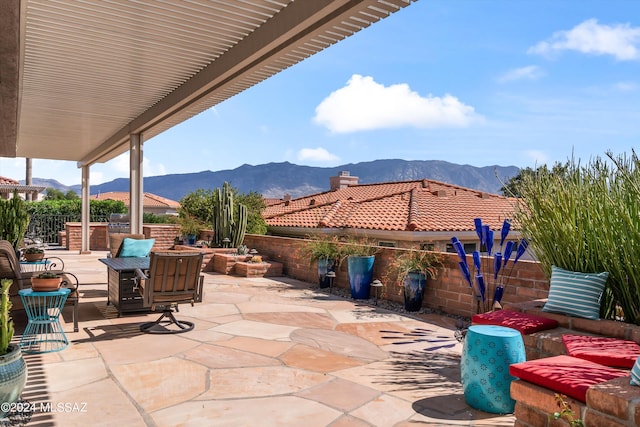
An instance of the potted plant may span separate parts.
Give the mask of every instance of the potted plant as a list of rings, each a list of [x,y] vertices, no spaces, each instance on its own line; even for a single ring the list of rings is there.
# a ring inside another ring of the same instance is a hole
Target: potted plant
[[[194,245],[199,234],[201,229],[204,227],[203,223],[193,216],[185,213],[178,220],[180,225],[181,231],[185,237],[185,241],[190,245]]]
[[[41,261],[44,257],[44,250],[40,248],[33,246],[26,248],[23,252],[23,256],[26,261],[31,262]]]
[[[12,305],[9,295],[9,290],[13,282],[13,279],[0,279],[0,322],[0,402],[4,403],[0,409],[0,419],[5,418],[8,414],[11,404],[18,400],[26,384],[27,372],[27,368],[19,346],[11,343],[14,333],[14,327],[10,312]]]
[[[396,252],[396,255],[389,268],[388,274],[394,275],[397,282],[402,284],[404,297],[405,310],[410,311],[419,311],[422,305],[427,278],[436,278],[438,270],[442,265],[442,258],[440,254],[434,252],[419,250],[407,250],[409,251]]]
[[[351,238],[340,248],[340,260],[347,260],[348,271],[351,294],[353,299],[368,299],[370,295],[370,286],[372,281],[375,256],[378,250],[375,242],[366,238]]]
[[[61,284],[62,279],[62,275],[49,271],[45,271],[31,278],[32,290],[38,292],[54,291],[59,289]]]
[[[340,259],[340,251],[338,241],[338,237],[333,235],[319,235],[315,236],[310,236],[301,250],[300,256],[308,259],[310,265],[317,262],[317,267],[319,283],[319,288],[324,288],[329,287],[329,281],[326,276],[329,271],[334,271],[338,264]]]

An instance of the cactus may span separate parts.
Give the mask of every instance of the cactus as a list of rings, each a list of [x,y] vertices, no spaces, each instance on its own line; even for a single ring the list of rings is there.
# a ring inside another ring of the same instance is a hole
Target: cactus
[[[0,239],[9,241],[17,252],[23,241],[24,236],[27,230],[29,222],[29,216],[26,210],[25,203],[18,195],[17,191],[14,191],[12,199],[6,200],[0,200]]]
[[[214,246],[222,247],[225,246],[237,248],[242,244],[247,225],[248,212],[246,207],[242,204],[238,204],[238,214],[236,219],[234,213],[234,200],[233,191],[229,183],[225,182],[222,188],[216,188],[216,199],[214,209],[214,221],[213,225],[214,231]],[[223,241],[228,238],[227,242]]]
[[[12,305],[9,295],[9,290],[13,282],[13,279],[1,279],[0,282],[1,287],[0,302],[0,355],[4,355],[7,354],[9,346],[14,334],[14,326],[12,318],[10,316],[10,312]]]

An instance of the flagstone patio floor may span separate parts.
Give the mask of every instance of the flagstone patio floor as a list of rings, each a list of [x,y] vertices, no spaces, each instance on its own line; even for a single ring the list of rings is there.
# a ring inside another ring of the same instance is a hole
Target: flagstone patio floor
[[[107,304],[107,268],[97,260],[107,252],[83,253],[58,250],[51,254],[65,259],[65,269],[76,274],[81,281],[80,330],[74,334],[70,307],[66,307],[61,317],[70,345],[61,352],[25,356],[29,372],[24,397],[36,411],[27,426],[124,426],[128,427],[281,426],[514,426],[514,417],[489,414],[471,409],[464,401],[459,372],[461,345],[454,339],[455,319],[436,315],[408,316],[329,294],[311,284],[287,278],[244,278],[205,272],[204,301],[194,306],[182,305],[177,317],[196,322],[195,330],[178,335],[149,335],[139,332],[140,323],[158,318],[156,313],[128,314],[118,317],[115,307]],[[16,309],[17,337],[24,326],[24,314]]]

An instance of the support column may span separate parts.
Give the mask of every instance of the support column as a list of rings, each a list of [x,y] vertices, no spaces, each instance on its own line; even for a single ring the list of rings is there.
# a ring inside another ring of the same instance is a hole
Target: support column
[[[142,138],[140,134],[130,134],[130,204],[129,209],[131,233],[139,234],[143,232],[142,228],[143,220],[143,159]]]
[[[90,166],[84,166],[81,168],[82,172],[81,204],[81,245],[80,254],[90,254],[90,189]]]

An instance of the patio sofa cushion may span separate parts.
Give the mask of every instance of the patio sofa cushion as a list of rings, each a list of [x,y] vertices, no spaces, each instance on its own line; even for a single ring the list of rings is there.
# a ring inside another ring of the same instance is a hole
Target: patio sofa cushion
[[[122,247],[119,253],[119,257],[148,257],[151,250],[155,242],[155,239],[141,239],[143,240],[129,238],[125,238],[122,243]]]
[[[544,330],[552,329],[558,327],[558,321],[540,316],[509,310],[498,310],[472,316],[472,323],[476,324],[495,325],[513,328],[517,330],[524,335]]]
[[[565,334],[561,337],[568,355],[587,360],[607,366],[631,369],[640,355],[640,345],[633,341],[602,337]]]
[[[586,403],[586,392],[589,387],[612,379],[629,375],[628,371],[612,368],[586,360],[566,355],[562,355],[545,358],[510,365],[509,371],[511,375],[534,384],[541,386],[581,401]]]
[[[609,274],[608,272],[594,273],[574,272],[565,270],[553,265],[550,283],[550,288],[547,301],[541,311],[552,312],[575,316],[590,319],[599,319],[600,301],[603,290]]]

